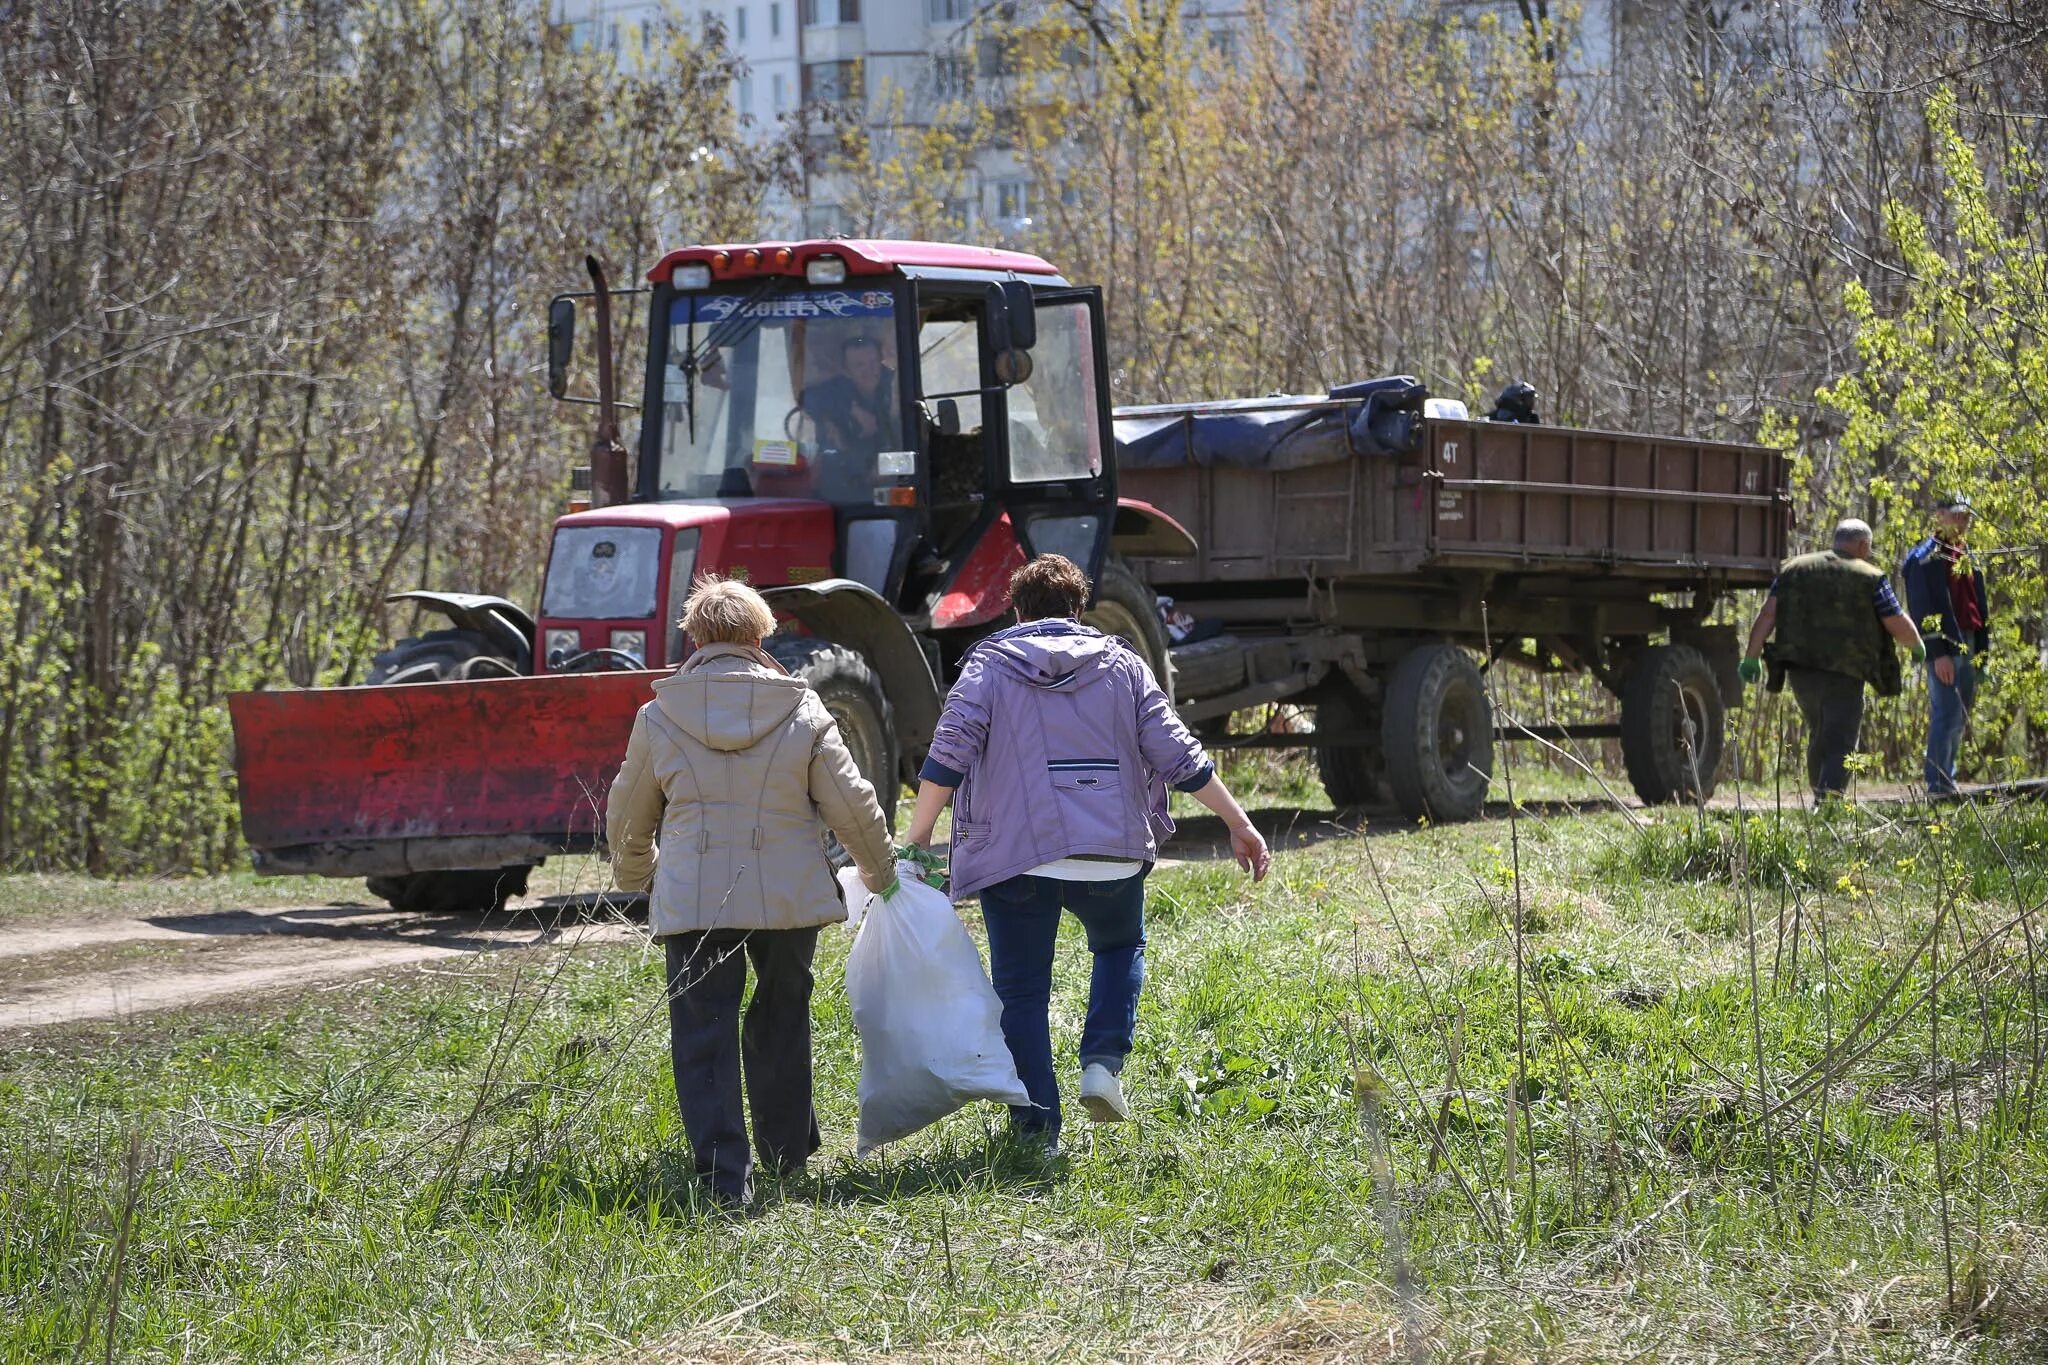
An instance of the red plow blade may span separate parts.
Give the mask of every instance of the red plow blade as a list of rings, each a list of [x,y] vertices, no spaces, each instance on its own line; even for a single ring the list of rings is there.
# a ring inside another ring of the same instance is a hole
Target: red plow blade
[[[238,694],[230,697],[244,834],[260,870],[348,876],[461,867],[501,866],[594,846],[601,831],[605,794],[622,760],[634,717],[660,670]]]

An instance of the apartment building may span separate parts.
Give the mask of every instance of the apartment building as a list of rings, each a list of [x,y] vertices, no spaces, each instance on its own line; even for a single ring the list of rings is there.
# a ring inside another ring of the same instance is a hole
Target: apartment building
[[[969,102],[999,103],[1010,95],[1005,34],[1047,0],[556,0],[555,17],[574,43],[608,52],[627,68],[660,61],[664,15],[698,34],[717,31],[746,67],[730,95],[744,130],[756,137],[783,135],[800,116],[813,145],[800,202],[770,204],[760,235],[825,235],[864,230],[873,222],[869,207],[849,204],[851,179],[833,167],[823,110],[859,120],[878,146],[889,147],[904,130],[958,115]],[[947,205],[967,233],[986,240],[1027,239],[1043,210],[1030,172],[1012,153],[999,147],[981,150]],[[1242,0],[1188,0],[1186,22],[1226,51],[1244,20]]]

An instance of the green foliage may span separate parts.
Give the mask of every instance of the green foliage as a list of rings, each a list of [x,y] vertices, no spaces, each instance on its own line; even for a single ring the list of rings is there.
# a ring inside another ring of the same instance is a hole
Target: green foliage
[[[1983,158],[1959,130],[1957,96],[1945,87],[1926,102],[1926,127],[1940,175],[1939,222],[1932,208],[1894,197],[1885,204],[1884,221],[1904,277],[1881,290],[1853,281],[1843,289],[1843,304],[1855,323],[1859,367],[1818,394],[1844,421],[1839,443],[1852,469],[1872,471],[1856,480],[1884,514],[1880,526],[1893,557],[1929,531],[1928,510],[1940,493],[1967,493],[1978,511],[1970,541],[1992,582],[1994,642],[1989,665],[1997,685],[1981,690],[1972,730],[1972,748],[1986,759],[2018,758],[2022,769],[2037,770],[2048,753],[2048,673],[2044,673],[2042,626],[2048,595],[2048,432],[2040,408],[2048,389],[2048,215],[2037,152],[2016,140]]]

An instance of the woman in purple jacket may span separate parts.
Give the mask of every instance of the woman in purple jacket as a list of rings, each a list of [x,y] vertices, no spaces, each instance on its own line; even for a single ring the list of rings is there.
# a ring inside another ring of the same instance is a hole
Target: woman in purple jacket
[[[1013,1128],[1056,1149],[1061,1109],[1047,1021],[1054,947],[1062,906],[1082,922],[1094,960],[1088,1008],[1080,1041],[1081,1101],[1092,1119],[1105,1123],[1130,1117],[1118,1075],[1132,1043],[1143,976],[1144,880],[1157,854],[1157,839],[1172,832],[1167,788],[1187,792],[1224,819],[1238,864],[1262,879],[1270,864],[1269,850],[1139,655],[1115,638],[1078,623],[1091,592],[1087,577],[1071,560],[1044,554],[1015,572],[1010,593],[1021,624],[988,636],[970,651],[945,704],[924,768],[908,842],[928,846],[940,813],[956,799],[950,867],[954,901],[980,893],[1003,1032],[1033,1105],[1012,1108]]]

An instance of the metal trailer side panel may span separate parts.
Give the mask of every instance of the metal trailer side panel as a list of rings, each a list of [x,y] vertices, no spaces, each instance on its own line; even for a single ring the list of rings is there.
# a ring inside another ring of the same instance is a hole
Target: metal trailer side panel
[[[1427,425],[1424,480],[1435,494],[1422,500],[1404,539],[1420,538],[1431,567],[1506,560],[1518,567],[1557,569],[1596,566],[1618,576],[1669,581],[1672,575],[1703,571],[1730,585],[1767,582],[1784,553],[1788,511],[1782,454],[1764,447],[1531,425],[1434,421]]]
[[[1422,574],[1438,581],[1460,571],[1607,577],[1640,583],[1643,590],[1766,584],[1785,553],[1789,512],[1783,455],[1759,446],[1513,424],[1430,421],[1419,449],[1408,457],[1363,456],[1285,468],[1189,463],[1125,471],[1122,488],[1181,520],[1199,541],[1194,558],[1147,560],[1149,578],[1162,586],[1356,576],[1383,578]]]

